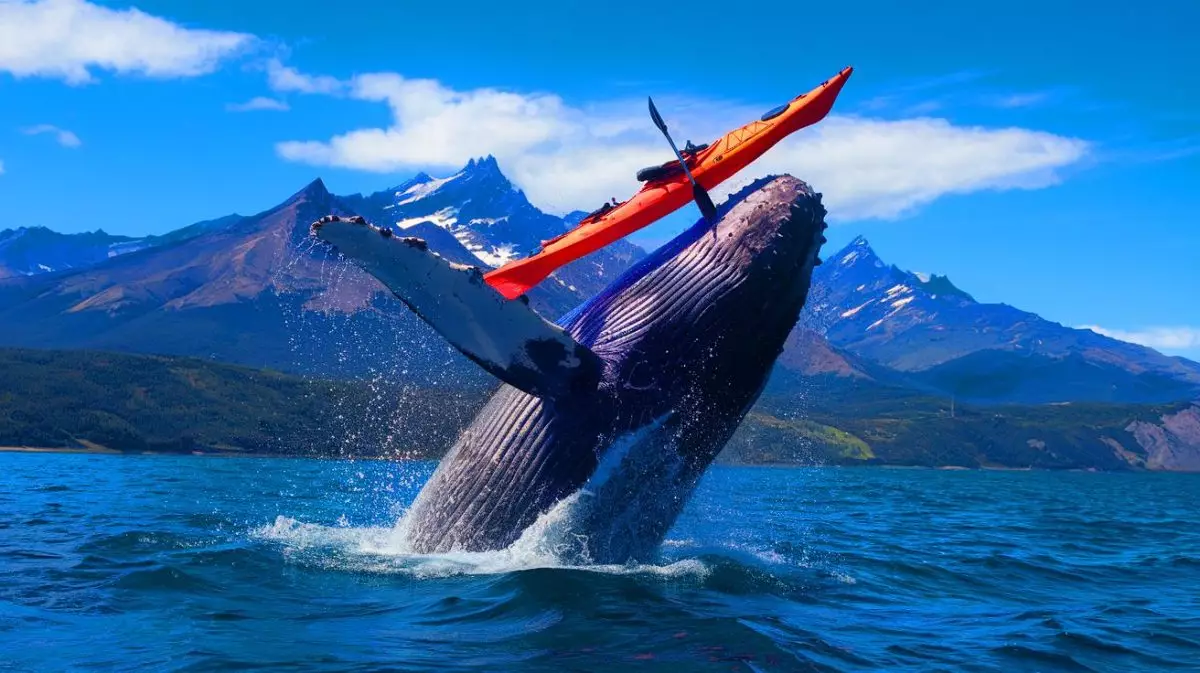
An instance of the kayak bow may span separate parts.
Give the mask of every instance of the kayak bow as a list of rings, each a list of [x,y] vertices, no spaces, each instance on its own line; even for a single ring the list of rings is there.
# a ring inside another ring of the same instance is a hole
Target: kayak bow
[[[848,67],[819,86],[766,113],[762,117],[734,130],[686,158],[689,171],[668,171],[666,175],[646,182],[638,193],[628,200],[596,212],[583,219],[576,228],[542,244],[542,250],[534,255],[511,262],[484,275],[485,281],[507,299],[514,299],[538,284],[558,268],[614,242],[654,222],[686,205],[694,196],[690,176],[702,189],[711,189],[728,179],[790,134],[820,121],[829,113],[837,96],[853,71]]]

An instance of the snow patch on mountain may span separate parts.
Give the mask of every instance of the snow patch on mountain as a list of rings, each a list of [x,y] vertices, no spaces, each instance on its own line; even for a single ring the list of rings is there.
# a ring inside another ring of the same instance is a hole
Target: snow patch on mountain
[[[397,220],[394,223],[397,228],[403,230],[425,222],[430,222],[454,233],[456,228],[458,209],[452,207],[448,207],[430,214]]]
[[[505,244],[500,246],[494,247],[489,250],[471,250],[479,259],[493,268],[497,268],[517,258],[518,258],[515,247],[510,244]]]
[[[982,304],[952,283],[948,277],[934,273],[913,273],[882,262],[864,238],[858,237],[816,270],[802,324],[842,348],[886,366],[905,371],[921,371],[983,351],[1012,352],[1058,359],[1076,357],[1103,367],[1118,367],[1133,375],[1153,374],[1200,384],[1200,365],[1169,357],[1152,350],[1109,339],[1084,331],[1074,330],[1005,304]]]
[[[857,306],[842,313],[840,317],[847,318],[852,317],[864,308],[875,301],[873,300],[869,300]]]
[[[364,197],[356,197],[370,211],[400,230],[407,230],[429,221],[447,231],[482,265],[494,268],[531,254],[539,249],[542,241],[558,237],[574,225],[570,220],[547,214],[530,204],[524,194],[503,175],[493,156],[470,160],[460,171],[447,177],[435,178],[422,173],[391,189]],[[592,254],[582,264],[595,265],[594,277],[579,283],[574,276],[564,287],[575,286],[582,293],[597,291],[602,282],[605,263],[616,262],[618,257],[638,257],[642,251],[623,242]],[[571,271],[565,268],[556,273],[571,275]],[[628,264],[620,263],[622,269]]]
[[[447,178],[437,179],[430,179],[429,181],[415,184],[400,192],[396,192],[397,202],[393,205],[397,207],[409,204],[424,198],[436,191],[446,184],[462,177],[463,171]]]

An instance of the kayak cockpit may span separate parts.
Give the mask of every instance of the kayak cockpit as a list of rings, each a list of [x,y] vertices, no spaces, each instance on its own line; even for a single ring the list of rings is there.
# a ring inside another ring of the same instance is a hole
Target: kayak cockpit
[[[636,176],[639,182],[650,182],[672,177],[683,172],[681,164],[678,160],[672,160],[660,165],[643,168],[637,172]],[[693,145],[689,139],[680,153],[691,169],[696,154],[710,146],[707,144]]]
[[[606,202],[599,208],[591,212],[579,220],[579,224],[589,223],[601,217],[621,204],[614,198],[610,201]]]

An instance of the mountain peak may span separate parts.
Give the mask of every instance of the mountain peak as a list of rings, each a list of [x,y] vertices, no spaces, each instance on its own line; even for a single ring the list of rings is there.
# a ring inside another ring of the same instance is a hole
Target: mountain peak
[[[571,226],[575,226],[589,214],[587,211],[580,210],[576,210],[568,213],[562,217],[565,223]]]
[[[428,183],[434,181],[434,178],[422,171],[416,174],[407,180],[394,187],[390,191],[396,194],[401,194],[419,185]]]
[[[859,235],[832,257],[826,264],[832,266],[840,267],[866,263],[880,267],[885,266],[864,236]]]
[[[462,172],[469,175],[482,175],[504,177],[500,169],[497,161],[493,155],[489,154],[484,157],[470,159]]]
[[[290,197],[287,202],[289,203],[300,200],[311,200],[325,198],[329,197],[330,195],[322,179],[318,177]]]
[[[911,277],[915,278],[919,287],[929,294],[936,296],[956,296],[975,303],[973,296],[958,287],[945,275],[931,274],[920,272],[908,272]]]

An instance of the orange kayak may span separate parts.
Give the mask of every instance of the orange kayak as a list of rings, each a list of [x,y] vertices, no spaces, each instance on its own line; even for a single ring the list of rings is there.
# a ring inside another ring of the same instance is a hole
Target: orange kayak
[[[534,255],[511,262],[484,275],[485,281],[507,299],[514,299],[538,284],[558,268],[614,242],[666,216],[692,201],[694,190],[676,159],[657,168],[644,170],[639,176],[648,179],[640,191],[628,200],[612,206],[608,205],[584,218],[576,228],[554,239],[543,242],[541,251]],[[764,114],[761,118],[732,131],[711,144],[697,148],[684,154],[688,167],[698,184],[709,190],[728,179],[790,134],[820,121],[829,113],[837,96],[853,70],[848,67],[819,86]]]

